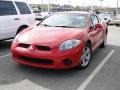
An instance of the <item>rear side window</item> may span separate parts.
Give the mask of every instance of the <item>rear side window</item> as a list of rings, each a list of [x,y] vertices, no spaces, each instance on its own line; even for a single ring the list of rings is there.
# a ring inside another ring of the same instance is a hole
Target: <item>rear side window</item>
[[[31,12],[27,4],[23,2],[15,2],[21,14],[31,14]]]
[[[0,1],[0,16],[11,15],[17,15],[16,9],[15,8],[12,2],[13,1]]]

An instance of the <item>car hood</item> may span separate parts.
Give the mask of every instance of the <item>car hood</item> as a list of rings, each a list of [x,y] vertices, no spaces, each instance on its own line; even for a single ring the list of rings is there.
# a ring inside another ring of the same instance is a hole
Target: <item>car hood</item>
[[[18,39],[18,42],[21,43],[33,44],[34,46],[34,44],[37,45],[43,45],[47,46],[45,45],[52,47],[50,48],[55,47],[56,47],[60,45],[63,41],[72,39],[76,39],[80,37],[83,37],[83,34],[82,34],[84,30],[76,28],[70,28],[54,27],[37,27],[37,26],[33,28],[29,30],[28,30],[20,35]]]

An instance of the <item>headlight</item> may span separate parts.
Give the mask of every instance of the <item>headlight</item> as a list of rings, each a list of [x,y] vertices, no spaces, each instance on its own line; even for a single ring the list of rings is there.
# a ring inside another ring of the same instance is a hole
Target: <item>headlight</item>
[[[59,50],[62,51],[74,48],[74,47],[78,46],[81,42],[80,40],[72,39],[73,40],[68,40],[63,42],[59,47]]]

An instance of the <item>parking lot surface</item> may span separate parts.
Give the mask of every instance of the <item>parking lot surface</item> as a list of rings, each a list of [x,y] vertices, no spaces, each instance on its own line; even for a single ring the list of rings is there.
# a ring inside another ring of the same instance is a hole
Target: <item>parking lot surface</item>
[[[15,62],[13,60],[10,53],[10,48],[12,41],[12,40],[5,41],[1,41],[0,44],[0,90],[22,90],[20,89],[27,90],[120,90],[120,57],[119,59],[120,53],[120,27],[111,26],[110,25],[108,30],[109,32],[108,37],[108,41],[107,45],[105,49],[98,49],[94,54],[91,60],[90,66],[84,70],[68,69],[70,70],[55,70],[41,69],[29,67],[18,64]]]

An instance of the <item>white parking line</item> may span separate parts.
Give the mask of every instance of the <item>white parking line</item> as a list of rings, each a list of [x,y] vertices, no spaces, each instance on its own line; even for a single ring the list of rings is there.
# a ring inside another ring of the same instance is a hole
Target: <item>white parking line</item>
[[[0,90],[51,90],[51,89],[38,85],[28,79],[24,79],[26,80],[23,80],[14,84],[6,85],[0,85]]]
[[[7,55],[0,56],[0,59],[3,58],[10,56],[12,54],[5,54]]]
[[[102,68],[105,64],[115,52],[115,50],[112,50],[104,59],[97,67],[88,77],[77,89],[78,90],[85,90],[85,89],[96,75]]]

